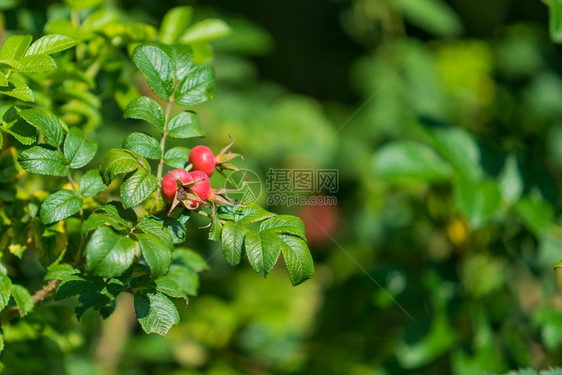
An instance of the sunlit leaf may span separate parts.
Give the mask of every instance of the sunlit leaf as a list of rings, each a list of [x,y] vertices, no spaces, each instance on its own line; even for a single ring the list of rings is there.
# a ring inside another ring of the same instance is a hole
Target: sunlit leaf
[[[162,43],[170,44],[175,43],[190,23],[193,13],[193,8],[189,6],[181,6],[170,9],[164,16],[160,29],[159,38]]]
[[[106,277],[113,277],[121,275],[124,271],[128,269],[132,263],[135,251],[135,242],[130,238],[121,236],[108,227],[99,227],[92,235],[88,243],[86,250],[86,255],[88,270],[97,276]]]
[[[60,190],[48,196],[41,206],[40,215],[42,222],[48,224],[64,219],[78,212],[82,206],[82,200],[73,191],[67,190]]]
[[[158,292],[152,292],[140,291],[135,293],[134,298],[135,311],[137,318],[143,329],[147,333],[156,333],[162,336],[165,336],[171,327],[179,323],[179,314],[174,304],[164,295]]]

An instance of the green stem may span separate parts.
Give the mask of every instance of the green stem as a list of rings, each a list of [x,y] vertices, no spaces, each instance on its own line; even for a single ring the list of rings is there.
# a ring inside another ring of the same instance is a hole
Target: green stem
[[[162,174],[164,165],[164,161],[165,145],[168,133],[167,129],[170,118],[170,114],[172,105],[174,100],[174,95],[172,94],[169,99],[166,106],[165,113],[163,132],[160,142],[161,156],[158,167],[157,172],[157,176],[159,184],[162,179]],[[155,199],[153,203],[150,210],[152,212],[160,196],[160,190],[161,189],[157,188],[155,194]]]
[[[78,190],[77,187],[77,186],[72,177],[70,173],[68,173],[67,176],[69,182],[74,192],[77,196],[81,197],[81,195]],[[84,220],[84,213],[82,207],[81,207],[79,212],[80,214],[81,221],[83,224]]]
[[[95,78],[101,68],[102,65],[107,55],[108,51],[108,47],[106,46],[105,46],[96,59],[90,66],[86,71],[86,75],[93,79],[94,78]]]
[[[71,21],[74,27],[78,30],[80,29],[80,22],[79,18],[78,13],[75,9],[72,9],[71,14]],[[82,61],[84,58],[84,53],[83,44],[78,44],[76,48],[76,55],[77,61]]]

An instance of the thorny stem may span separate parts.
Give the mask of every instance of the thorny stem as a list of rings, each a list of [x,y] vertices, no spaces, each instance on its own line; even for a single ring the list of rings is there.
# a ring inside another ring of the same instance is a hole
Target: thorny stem
[[[32,295],[32,299],[35,304],[39,303],[45,300],[49,295],[52,292],[58,287],[61,281],[62,280],[51,280],[46,283],[42,288],[38,290]],[[16,316],[16,315],[12,313],[22,313],[18,306],[14,306],[9,313],[5,322],[4,323],[10,320]]]
[[[174,95],[172,94],[169,99],[166,106],[164,124],[163,130],[163,134],[160,142],[161,156],[157,171],[157,176],[159,184],[162,179],[162,173],[164,165],[164,160],[165,146],[166,140],[168,133],[167,129],[170,117],[171,108],[174,101]],[[150,210],[151,211],[153,210],[159,198],[160,194],[160,190],[161,189],[157,188],[155,194],[155,198]]]
[[[62,280],[54,279],[56,280],[51,280],[41,289],[35,292],[32,297],[32,298],[35,304],[41,302],[46,299],[49,294],[57,288],[61,281]]]

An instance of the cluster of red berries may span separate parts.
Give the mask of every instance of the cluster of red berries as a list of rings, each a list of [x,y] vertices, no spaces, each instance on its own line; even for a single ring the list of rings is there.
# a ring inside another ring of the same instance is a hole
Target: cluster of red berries
[[[172,202],[172,209],[181,203],[187,209],[194,210],[198,208],[207,201],[225,204],[229,204],[228,199],[220,195],[227,191],[223,189],[212,189],[209,178],[213,175],[215,169],[222,173],[225,169],[237,170],[237,168],[228,162],[239,155],[227,151],[233,145],[231,143],[220,151],[220,153],[215,156],[210,148],[202,145],[197,146],[192,149],[189,154],[189,166],[185,169],[175,169],[166,174],[162,181],[162,195],[167,201]]]

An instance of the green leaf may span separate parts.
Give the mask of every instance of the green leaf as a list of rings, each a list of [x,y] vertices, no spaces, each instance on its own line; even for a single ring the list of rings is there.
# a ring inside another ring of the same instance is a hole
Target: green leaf
[[[22,66],[21,62],[17,60],[12,60],[0,59],[0,66],[4,68],[9,69],[16,71],[20,69]]]
[[[53,280],[64,280],[72,275],[78,274],[80,271],[69,264],[55,264],[47,268],[47,273],[44,277],[44,281]]]
[[[47,54],[51,54],[65,50],[74,46],[78,44],[78,40],[65,35],[52,34],[46,35],[35,41],[29,48],[25,54],[27,56],[32,55]]]
[[[134,305],[137,318],[143,329],[147,333],[156,333],[162,336],[165,336],[171,327],[179,323],[179,314],[174,304],[164,294],[157,292],[147,292],[141,291],[134,294]]]
[[[42,175],[59,176],[64,177],[70,172],[66,164],[64,156],[61,151],[48,149],[40,146],[34,146],[22,152],[18,158],[19,163],[23,169],[30,173],[34,173]]]
[[[2,310],[8,305],[11,293],[12,285],[10,278],[6,275],[2,274],[0,274],[0,311]]]
[[[81,226],[81,234],[84,236],[89,232],[94,230],[100,227],[106,226],[110,226],[116,230],[121,232],[125,231],[126,227],[117,222],[110,217],[104,213],[94,212],[88,216],[88,217]]]
[[[87,276],[80,274],[72,274],[63,279],[60,284],[55,295],[55,300],[59,300],[78,295],[78,300],[80,304],[76,309],[76,314],[79,320],[87,309],[92,308],[100,312],[105,319],[114,309],[114,301],[117,295],[124,290],[124,286],[122,282],[116,279],[110,279],[105,282],[103,278],[95,276]]]
[[[8,79],[6,75],[4,73],[0,72],[0,86],[5,87],[9,85]]]
[[[498,184],[503,198],[508,204],[512,204],[518,201],[523,191],[524,185],[517,163],[516,157],[512,154],[507,157],[503,168],[498,178]]]
[[[91,140],[86,139],[83,133],[79,128],[74,127],[70,129],[64,143],[64,154],[66,161],[72,169],[78,169],[88,164],[96,154],[98,146],[96,142]]]
[[[180,6],[170,9],[164,16],[160,29],[159,38],[162,43],[169,44],[175,43],[190,23],[193,13],[193,8],[189,6]]]
[[[259,274],[264,277],[269,273],[274,266],[280,254],[282,245],[281,241],[275,233],[270,231],[258,232],[250,230],[246,233],[245,240],[245,248],[248,259],[253,269]]]
[[[56,64],[53,58],[47,55],[31,55],[29,56],[24,56],[21,60],[21,65],[15,69],[22,72],[33,73],[44,73],[52,71],[56,69]]]
[[[32,40],[32,35],[10,35],[4,42],[0,51],[0,60],[18,60],[22,57],[29,46]]]
[[[164,214],[158,215],[151,215],[144,218],[137,226],[146,233],[152,233],[162,238],[166,243],[175,244],[184,242],[187,236],[185,225],[190,217],[189,213],[183,213],[177,218],[170,217]]]
[[[9,81],[8,86],[0,87],[0,93],[23,101],[30,102],[34,102],[34,96],[32,91],[26,83],[20,80],[16,80],[15,78],[10,77]]]
[[[169,137],[174,138],[185,139],[183,138],[201,137],[205,136],[205,134],[200,126],[198,118],[195,112],[191,111],[183,111],[178,114],[170,120],[167,128]]]
[[[552,0],[548,2],[550,10],[549,24],[551,39],[556,43],[562,43],[562,0]]]
[[[105,182],[109,182],[114,179],[117,175],[131,172],[139,168],[139,160],[133,152],[121,149],[110,149],[105,154],[100,169]]]
[[[280,235],[282,247],[281,248],[286,267],[292,284],[295,286],[311,278],[314,272],[314,263],[308,247],[305,241],[301,238],[289,235]]]
[[[221,237],[222,230],[223,228],[221,223],[220,223],[218,215],[215,215],[215,217],[211,219],[211,224],[209,229],[208,238],[209,240],[214,241],[220,241]]]
[[[192,269],[197,272],[206,271],[210,270],[206,262],[201,255],[190,249],[181,247],[175,249],[173,253],[173,264],[176,264],[186,266]]]
[[[435,150],[443,156],[455,168],[456,172],[460,174],[466,179],[473,182],[478,181],[482,173],[480,163],[480,151],[476,142],[472,136],[466,130],[456,127],[438,128],[432,132],[432,137]]]
[[[119,23],[122,21],[119,12],[116,8],[112,7],[106,7],[91,13],[82,23],[80,27],[81,35],[82,39],[89,39],[95,37],[95,33],[102,33],[112,24]]]
[[[173,66],[167,54],[161,49],[153,45],[140,45],[135,48],[132,55],[132,59],[139,69],[156,95],[163,100],[168,101],[170,96],[173,92],[174,88]]]
[[[179,146],[180,147],[175,147],[170,149],[165,153],[164,158],[164,162],[169,166],[176,169],[182,169],[186,167],[189,163],[189,154],[190,150],[188,148]]]
[[[374,170],[377,177],[385,179],[403,179],[408,178],[425,180],[430,181],[447,180],[451,174],[451,169],[433,150],[422,144],[409,141],[397,141],[382,147],[376,153],[374,157]]]
[[[172,248],[157,236],[153,234],[137,234],[136,236],[139,241],[140,247],[144,258],[150,269],[151,273],[155,278],[165,274],[169,269],[171,261],[171,252]]]
[[[235,266],[240,262],[242,255],[245,235],[249,231],[245,226],[232,222],[226,222],[221,233],[222,250],[226,260],[230,265]]]
[[[523,220],[527,228],[533,232],[536,236],[540,238],[547,233],[550,228],[554,216],[552,208],[547,202],[537,198],[525,197],[518,202],[515,207],[517,212]]]
[[[209,62],[213,60],[215,54],[211,45],[209,42],[193,42],[188,45],[193,49],[194,57],[194,63],[199,64],[204,64]]]
[[[86,255],[88,270],[97,276],[106,277],[115,277],[120,275],[129,268],[133,261],[135,250],[135,242],[130,238],[119,235],[108,227],[100,227],[94,231],[88,243],[86,250]]]
[[[276,215],[262,222],[260,226],[260,231],[268,230],[268,229],[278,234],[288,234],[296,236],[306,241],[305,231],[304,224],[301,219],[295,216],[287,215]]]
[[[76,28],[72,23],[70,19],[64,18],[51,18],[46,24],[44,28],[45,32],[52,34],[59,34],[69,36],[75,38],[79,38],[82,36],[79,29]]]
[[[107,0],[65,0],[65,4],[66,2],[72,9],[77,10],[82,10],[94,7],[104,3]]]
[[[176,219],[169,217],[165,216],[162,218],[165,230],[167,229],[172,238],[174,244],[179,244],[185,242],[187,236],[187,232],[185,226],[185,224],[190,217],[189,214],[183,214],[180,218]]]
[[[498,187],[495,183],[487,181],[476,185],[462,178],[458,178],[455,182],[454,189],[455,200],[458,206],[466,216],[472,229],[477,229],[488,223],[498,212],[501,208],[501,195]]]
[[[247,225],[261,221],[275,216],[275,214],[269,212],[264,209],[258,205],[254,203],[242,206],[221,206],[219,209],[219,215],[221,219],[237,222],[241,224]]]
[[[182,35],[180,41],[184,43],[203,42],[222,38],[231,32],[231,28],[222,20],[209,18],[194,24]]]
[[[105,190],[106,186],[103,181],[98,169],[92,169],[87,172],[81,177],[79,185],[81,195],[86,198],[95,196]]]
[[[215,94],[215,74],[212,66],[206,65],[199,65],[192,68],[187,76],[178,87],[176,91],[176,98],[175,102],[182,105],[195,105],[204,102],[213,98]]]
[[[462,31],[462,24],[457,14],[443,1],[427,0],[393,0],[392,4],[396,7],[401,14],[410,22],[434,35],[442,37],[453,37],[459,35]]]
[[[45,142],[57,148],[63,141],[64,137],[64,128],[65,126],[60,119],[50,112],[39,109],[27,109],[29,110],[24,110],[19,113],[22,118],[31,125],[38,129],[44,136]]]
[[[540,327],[541,335],[541,340],[547,350],[555,350],[562,345],[562,317],[555,308],[544,306],[534,311],[532,318],[534,327]]]
[[[152,234],[157,237],[165,243],[168,248],[173,249],[174,240],[169,230],[164,225],[166,220],[162,218],[155,215],[151,215],[144,218],[138,223],[136,227],[140,229],[145,233]]]
[[[31,312],[34,306],[34,302],[31,295],[28,290],[24,287],[16,284],[12,284],[11,293],[20,311],[20,316],[24,316]]]
[[[90,231],[98,228],[99,227],[108,225],[118,231],[129,231],[129,230],[137,220],[136,214],[133,209],[123,209],[121,202],[111,202],[98,209],[88,217],[88,218],[82,225],[81,232],[83,235]]]
[[[194,55],[191,47],[187,45],[174,44],[176,45],[171,45],[161,46],[166,52],[170,58],[173,64],[174,68],[174,75],[177,82],[183,81],[193,66]]]
[[[75,296],[82,292],[89,282],[87,278],[83,275],[79,274],[72,274],[64,278],[59,285],[55,294],[54,299],[56,301]]]
[[[197,290],[199,286],[199,278],[196,272],[189,267],[181,265],[172,264],[169,269],[168,273],[160,277],[155,280],[157,290],[173,298],[183,298],[187,301],[189,295],[193,296],[197,295]]]
[[[153,137],[145,133],[137,132],[133,132],[126,137],[123,142],[123,148],[128,149],[137,153],[149,159],[153,159],[158,160],[162,157],[162,153],[159,142]]]
[[[534,369],[529,367],[528,368],[520,369],[508,372],[506,375],[538,375],[540,374]],[[549,372],[543,371],[540,375],[552,375],[548,373]]]
[[[68,248],[68,235],[65,231],[64,226],[59,226],[56,225],[52,226],[46,226],[42,231],[40,226],[34,232],[34,241],[39,252],[39,261],[43,266],[48,267],[57,261],[60,261],[64,256]]]
[[[20,117],[17,107],[13,106],[4,113],[2,117],[2,123],[4,126],[3,130],[15,137],[21,144],[30,145],[36,142],[37,136],[37,131],[34,127],[30,125]]]
[[[158,182],[157,178],[145,169],[140,168],[133,175],[128,178],[121,184],[120,193],[121,199],[125,208],[132,207],[138,205],[148,198],[156,189],[158,186]]]
[[[432,316],[431,320],[428,318],[423,319],[424,321],[410,323],[406,328],[406,332],[402,338],[397,344],[395,350],[396,359],[402,368],[410,370],[418,369],[431,363],[441,356],[448,352],[455,346],[457,339],[457,332],[451,325],[446,314],[442,313],[437,313]],[[420,325],[430,329],[420,330]]]
[[[134,210],[130,208],[124,208],[121,202],[117,201],[112,201],[99,209],[104,212],[115,221],[120,223],[128,228],[132,228],[134,224],[137,220],[137,216]]]
[[[40,218],[43,223],[48,224],[56,222],[71,216],[79,211],[83,203],[81,199],[73,191],[67,190],[60,190],[50,195],[43,203],[40,210]]]
[[[163,132],[164,122],[164,114],[161,107],[152,99],[146,96],[142,96],[131,101],[124,110],[124,118],[130,118],[143,120],[153,125],[158,131]]]
[[[114,303],[116,297],[124,290],[124,286],[122,282],[116,279],[110,279],[106,282],[101,278],[95,278],[89,277],[82,290],[81,291],[78,299],[81,305],[76,308],[76,314],[79,320],[86,310],[90,308],[99,311],[104,318],[108,317],[113,312],[115,304]]]

